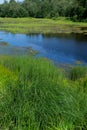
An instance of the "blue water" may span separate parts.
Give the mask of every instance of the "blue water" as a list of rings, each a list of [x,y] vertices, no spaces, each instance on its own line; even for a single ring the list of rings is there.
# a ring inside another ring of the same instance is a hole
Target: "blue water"
[[[45,36],[41,34],[35,35],[16,34],[9,33],[1,31],[0,34],[0,41],[8,42],[10,44],[7,46],[0,46],[0,54],[4,54],[6,55],[10,54],[11,55],[15,54],[18,55],[22,54],[25,55],[26,53],[26,49],[24,48],[28,48],[30,47],[35,50],[39,52],[40,53],[35,56],[45,57],[50,59],[54,61],[55,62],[66,63],[70,63],[72,64],[76,62],[77,61],[81,61],[83,63],[87,63],[87,38],[86,36],[84,37],[80,35],[81,36],[73,35],[68,36],[64,35],[45,35]]]

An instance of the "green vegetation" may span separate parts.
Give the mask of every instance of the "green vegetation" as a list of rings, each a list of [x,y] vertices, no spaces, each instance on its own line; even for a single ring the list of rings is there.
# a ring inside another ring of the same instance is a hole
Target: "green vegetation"
[[[0,40],[0,46],[8,46],[8,43],[6,42],[1,42]]]
[[[26,56],[18,56],[20,57],[12,56],[0,56],[0,130],[87,130],[87,67],[74,67],[66,72],[64,69],[58,68],[45,58],[34,58]],[[0,30],[8,31],[14,33],[21,33],[30,34],[35,33],[50,34],[67,33],[65,34],[75,33],[79,34],[87,35],[87,0],[59,0],[61,1],[55,0],[25,0],[22,2],[16,2],[15,0],[11,0],[8,2],[5,0],[3,4],[0,5]],[[26,48],[26,53],[29,53],[33,55],[38,52],[29,49],[31,48]],[[4,42],[0,42],[0,45],[5,46],[8,44]],[[18,53],[20,48],[17,48]],[[21,18],[25,16],[27,18]]]
[[[87,0],[59,0],[61,1],[55,0],[56,1],[52,0],[25,0],[22,2],[16,2],[16,0],[10,0],[8,3],[7,0],[5,0],[3,4],[0,5],[0,17],[15,17],[13,18],[22,17],[28,17],[45,18],[56,18],[60,16],[71,17],[69,18],[73,20],[74,21],[82,21],[87,20]]]
[[[70,74],[69,75],[70,79],[75,81],[76,80],[83,77],[86,77],[87,73],[87,68],[85,67],[75,66],[77,67],[75,67],[70,70]]]
[[[69,34],[70,33],[75,33],[79,34],[78,33],[82,34],[87,35],[87,23],[85,22],[81,23],[83,22],[73,22],[63,17],[58,17],[60,18],[53,20],[55,19],[49,19],[33,18],[0,18],[0,30],[11,31],[9,32],[18,33],[24,33],[28,34],[31,33],[29,34],[40,33],[47,34],[52,33],[50,34],[63,33]]]
[[[81,70],[81,76],[78,78],[76,77],[75,81],[71,80],[70,78],[66,78],[66,76],[64,70],[60,70],[56,67],[49,61],[45,58],[39,58],[35,59],[31,57],[31,58],[26,56],[22,57],[9,56],[0,56],[0,129],[3,130],[87,130],[87,79],[86,74],[87,73],[83,74],[83,70]],[[75,77],[75,72],[74,75]]]

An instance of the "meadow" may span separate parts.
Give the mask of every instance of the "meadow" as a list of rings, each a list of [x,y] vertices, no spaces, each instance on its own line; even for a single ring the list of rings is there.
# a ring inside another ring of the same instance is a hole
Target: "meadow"
[[[76,33],[83,34],[87,35],[87,22],[74,22],[68,19],[69,18],[60,17],[59,18],[53,19],[49,19],[43,18],[45,19],[41,18],[43,19],[39,18],[0,18],[0,30],[4,30],[9,32],[9,31],[13,33],[19,33],[32,34],[36,33],[34,34],[39,33],[45,34],[52,33],[50,34],[63,33]]]
[[[54,66],[52,62],[45,58],[34,58],[26,56],[21,57],[20,55],[19,57],[13,56],[0,56],[0,130],[87,130],[87,68],[85,67],[72,67],[67,73],[62,67],[61,69],[55,66]]]

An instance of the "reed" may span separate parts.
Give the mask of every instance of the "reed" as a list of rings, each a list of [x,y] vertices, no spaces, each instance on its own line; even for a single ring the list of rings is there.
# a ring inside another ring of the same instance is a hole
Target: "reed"
[[[22,57],[2,56],[0,58],[0,67],[1,65],[0,72],[0,124],[0,129],[3,130],[76,130],[86,130],[87,128],[87,96],[86,92],[82,91],[80,84],[76,82],[72,82],[65,77],[62,71],[63,70],[60,70],[51,63],[48,59],[44,58],[38,58],[36,59],[31,57],[31,58],[26,56]]]

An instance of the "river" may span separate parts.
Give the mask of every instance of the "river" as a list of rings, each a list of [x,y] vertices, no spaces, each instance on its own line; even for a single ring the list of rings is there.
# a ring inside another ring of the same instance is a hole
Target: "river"
[[[75,64],[77,62],[85,64],[87,63],[87,36],[78,35],[72,34],[73,35],[66,34],[68,35],[62,34],[57,34],[55,35],[51,34],[47,35],[37,34],[28,35],[24,34],[13,34],[8,32],[0,31],[0,42],[6,42],[8,43],[7,47],[5,44],[5,46],[1,44],[0,47],[0,54],[3,55],[25,55],[26,53],[26,49],[28,53],[28,48],[32,48],[34,50],[38,52],[38,54],[36,54],[36,57],[45,57],[55,62],[55,63],[59,62],[57,63],[71,64]]]

